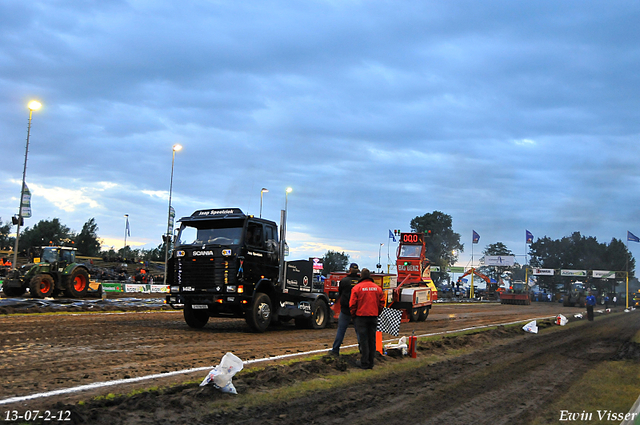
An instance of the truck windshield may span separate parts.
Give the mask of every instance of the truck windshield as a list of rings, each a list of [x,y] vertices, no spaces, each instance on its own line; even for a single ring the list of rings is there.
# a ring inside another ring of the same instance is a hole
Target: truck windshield
[[[242,234],[242,223],[233,223],[234,227],[228,227],[230,223],[226,221],[223,223],[190,223],[182,225],[178,235],[177,246],[213,244],[224,245],[239,245]],[[222,227],[215,227],[216,224],[225,224],[228,226]]]
[[[402,245],[400,252],[399,257],[410,257],[419,258],[421,253],[422,245]]]

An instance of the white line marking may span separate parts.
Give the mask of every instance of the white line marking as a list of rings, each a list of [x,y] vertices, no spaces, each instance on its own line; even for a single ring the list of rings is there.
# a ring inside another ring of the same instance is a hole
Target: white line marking
[[[58,395],[69,394],[88,390],[108,387],[117,385],[126,384],[178,375],[207,370],[211,370],[214,366],[207,366],[164,373],[148,375],[139,377],[102,382],[98,382],[69,388],[56,390],[24,396],[13,397],[0,400],[0,405],[12,403],[17,403],[40,398],[44,398]],[[461,329],[419,335],[418,338],[459,332],[496,326],[503,326],[536,320],[551,318],[556,316],[544,317],[520,320],[512,322],[469,327]],[[250,364],[269,361],[279,360],[292,357],[329,352],[328,348],[297,353],[287,354],[258,359],[243,361],[243,364]],[[357,347],[357,344],[343,346],[343,348],[348,348]],[[382,342],[389,342],[394,341],[397,339],[389,339]],[[121,314],[119,313],[110,313],[113,314]]]

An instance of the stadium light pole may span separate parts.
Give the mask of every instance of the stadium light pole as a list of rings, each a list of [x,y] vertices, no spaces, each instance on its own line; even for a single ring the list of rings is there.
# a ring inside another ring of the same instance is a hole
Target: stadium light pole
[[[175,144],[172,148],[172,156],[171,177],[170,182],[169,205],[168,212],[167,231],[165,241],[165,260],[164,264],[165,268],[164,277],[164,285],[168,284],[167,283],[167,277],[168,255],[169,245],[171,241],[171,210],[172,192],[173,178],[175,157],[175,153],[181,150],[182,146],[179,144]]]
[[[17,226],[14,250],[13,265],[14,270],[17,269],[17,256],[19,243],[20,229],[23,218],[22,205],[25,189],[26,174],[30,135],[30,131],[32,116],[32,112],[41,108],[41,103],[35,100],[31,100],[28,105],[29,110],[28,129],[26,141],[25,155],[21,189],[21,193],[19,201],[19,209],[17,222]]]
[[[263,198],[263,194],[267,192],[269,192],[267,188],[262,188],[260,194],[260,219],[262,214]]]

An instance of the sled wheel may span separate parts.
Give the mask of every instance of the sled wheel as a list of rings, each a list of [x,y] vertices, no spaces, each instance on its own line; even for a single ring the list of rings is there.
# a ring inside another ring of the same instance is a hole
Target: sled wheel
[[[89,284],[89,277],[88,272],[84,269],[79,267],[74,270],[69,278],[68,286],[65,293],[68,297],[79,298],[85,297],[88,290]]]
[[[44,274],[39,274],[34,276],[30,282],[30,292],[32,297],[37,298],[44,298],[52,296],[55,287],[53,278],[51,276]]]
[[[430,306],[425,306],[420,309],[420,314],[418,320],[421,321],[425,321],[427,318],[429,314],[430,308]]]
[[[209,315],[208,310],[194,310],[190,304],[185,304],[183,312],[185,321],[189,327],[194,328],[200,328],[204,327],[207,323],[209,319]]]
[[[419,320],[420,314],[420,308],[412,308],[410,312],[410,321],[412,322],[416,322]]]
[[[267,294],[258,292],[254,298],[246,317],[246,322],[254,332],[264,332],[270,324],[272,317],[272,306],[270,298]]]

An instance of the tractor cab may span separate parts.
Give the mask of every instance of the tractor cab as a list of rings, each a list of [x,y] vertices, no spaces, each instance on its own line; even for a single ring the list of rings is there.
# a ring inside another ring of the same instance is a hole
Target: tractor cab
[[[61,263],[70,264],[75,262],[75,257],[76,249],[67,247],[56,247],[48,246],[41,248],[41,253],[39,258],[34,258],[34,263],[47,263],[51,264],[56,263]]]

